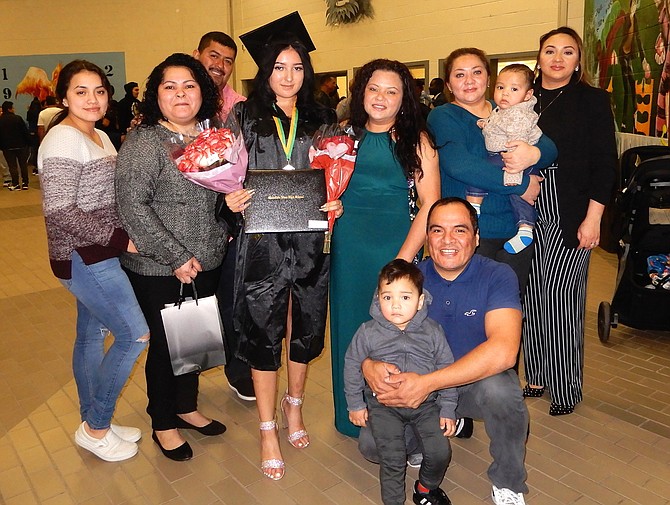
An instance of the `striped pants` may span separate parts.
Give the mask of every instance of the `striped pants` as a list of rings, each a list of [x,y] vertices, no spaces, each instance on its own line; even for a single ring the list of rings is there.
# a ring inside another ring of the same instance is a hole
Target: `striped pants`
[[[591,250],[581,250],[565,247],[561,236],[555,175],[555,169],[544,170],[545,179],[541,194],[537,201],[538,220],[535,230],[536,245],[524,305],[526,319],[522,333],[525,373],[528,384],[549,387],[553,403],[561,405],[574,405],[582,400],[584,349],[584,323],[587,274]]]

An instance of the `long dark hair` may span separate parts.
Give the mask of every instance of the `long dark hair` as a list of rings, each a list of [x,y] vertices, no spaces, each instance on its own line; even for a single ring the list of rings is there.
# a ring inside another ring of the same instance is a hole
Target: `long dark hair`
[[[573,29],[567,26],[561,26],[542,35],[539,40],[539,47],[536,59],[536,66],[535,70],[536,76],[536,82],[540,85],[542,73],[539,67],[539,60],[542,49],[546,41],[551,37],[555,35],[562,34],[569,36],[574,40],[577,46],[579,61],[578,68],[572,77],[571,82],[575,82],[578,81],[590,85],[591,79],[585,67],[585,59],[583,41],[577,32]]]
[[[172,67],[183,67],[187,68],[200,87],[202,99],[202,104],[196,116],[199,121],[213,118],[218,112],[221,106],[218,89],[202,64],[192,56],[182,53],[174,53],[154,68],[148,78],[146,88],[140,108],[143,118],[142,125],[155,125],[164,117],[158,103],[158,90],[163,79],[166,69]]]
[[[78,59],[72,61],[64,66],[59,73],[58,79],[55,90],[56,95],[61,104],[63,104],[63,110],[57,113],[49,125],[49,129],[63,121],[67,116],[69,112],[69,108],[64,105],[63,101],[66,97],[72,78],[81,72],[87,71],[97,74],[100,78],[103,86],[107,92],[109,101],[111,101],[113,93],[111,84],[102,69],[93,63],[86,60]]]
[[[309,53],[303,43],[298,40],[276,40],[267,44],[258,63],[259,67],[254,80],[254,90],[250,96],[267,108],[272,108],[276,102],[276,95],[270,86],[269,80],[273,72],[275,63],[280,53],[287,49],[292,48],[297,52],[302,62],[304,75],[302,85],[296,97],[296,106],[303,112],[311,114],[315,109],[319,109],[314,97],[315,76],[314,71]]]
[[[373,73],[378,70],[396,73],[401,78],[403,95],[401,105],[392,127],[395,144],[393,151],[395,156],[400,163],[406,176],[413,177],[416,171],[419,178],[423,177],[419,152],[422,136],[426,136],[433,146],[432,139],[426,129],[424,119],[414,92],[414,79],[406,65],[398,61],[385,59],[377,59],[367,63],[359,69],[354,78],[354,85],[352,90],[350,106],[351,116],[350,123],[355,126],[364,128],[368,120],[368,115],[364,107],[364,94]]]

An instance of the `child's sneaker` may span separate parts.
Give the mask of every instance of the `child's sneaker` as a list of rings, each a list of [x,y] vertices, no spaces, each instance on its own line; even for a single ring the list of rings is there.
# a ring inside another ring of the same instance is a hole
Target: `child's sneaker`
[[[415,481],[413,496],[413,502],[417,505],[451,505],[451,501],[443,490],[439,487],[426,493],[422,493],[418,491],[419,480]]]
[[[458,438],[462,438],[466,439],[472,436],[474,427],[472,418],[465,417],[463,418],[458,418],[456,421],[456,428],[454,436]]]

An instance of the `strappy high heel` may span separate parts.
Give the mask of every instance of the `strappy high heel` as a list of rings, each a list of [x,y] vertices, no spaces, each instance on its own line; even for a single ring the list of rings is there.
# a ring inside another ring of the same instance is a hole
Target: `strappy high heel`
[[[283,421],[283,428],[288,428],[288,418],[285,407],[285,402],[293,406],[301,407],[304,400],[304,395],[299,398],[293,397],[289,395],[288,390],[280,401],[280,405]],[[303,449],[309,446],[309,440],[303,444],[297,442],[301,439],[309,436],[305,429],[300,429],[288,435],[287,439],[292,446],[298,449]]]
[[[280,459],[273,458],[273,459],[262,460],[260,468],[264,475],[272,480],[277,481],[283,478],[285,471],[285,462]],[[259,427],[261,431],[265,431],[278,430],[276,421],[274,419],[270,421],[260,422]],[[261,444],[262,446],[262,439]]]

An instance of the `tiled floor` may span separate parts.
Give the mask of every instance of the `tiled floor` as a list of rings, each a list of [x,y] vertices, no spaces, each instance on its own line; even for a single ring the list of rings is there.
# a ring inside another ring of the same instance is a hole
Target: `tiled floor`
[[[115,420],[142,428],[145,435],[137,457],[124,463],[105,463],[75,446],[71,437],[79,421],[70,361],[75,312],[73,300],[49,271],[37,180],[27,192],[0,191],[0,429],[0,503],[15,505],[192,504],[380,504],[377,467],[360,458],[354,441],[338,434],[333,428],[329,357],[326,352],[311,368],[305,405],[306,422],[313,444],[300,452],[282,443],[288,470],[284,479],[276,483],[262,477],[258,465],[258,435],[254,404],[239,401],[228,388],[220,368],[207,372],[201,378],[201,410],[223,421],[229,429],[222,437],[209,438],[187,433],[196,455],[189,463],[175,463],[164,458],[151,441],[146,406],[142,356],[119,402]],[[557,418],[547,416],[548,399],[528,400],[532,422],[527,456],[529,505],[592,504],[621,504],[670,505],[670,335],[620,327],[613,330],[609,345],[599,343],[594,324],[598,301],[612,298],[617,257],[597,250],[592,264],[587,323],[585,399],[573,415]],[[443,485],[455,505],[490,503],[486,470],[490,461],[484,427],[477,422],[472,440],[454,440],[454,458]],[[416,478],[416,470],[409,470],[408,483]]]

